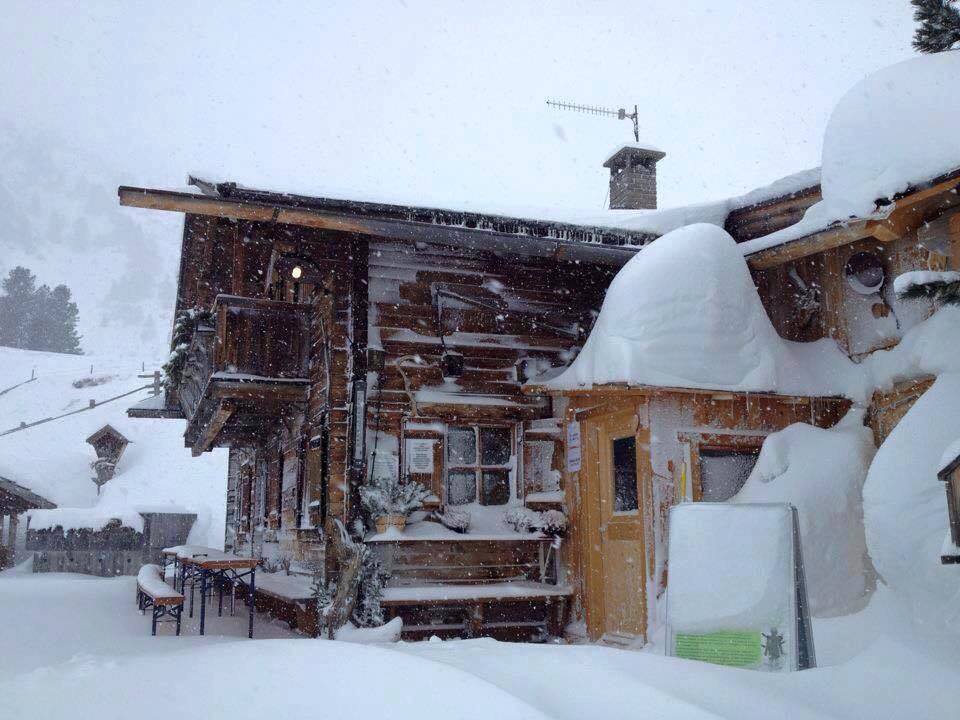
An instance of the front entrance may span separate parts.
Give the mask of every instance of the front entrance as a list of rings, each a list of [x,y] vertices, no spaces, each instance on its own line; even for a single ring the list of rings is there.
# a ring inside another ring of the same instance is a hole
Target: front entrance
[[[650,472],[649,457],[649,428],[639,428],[636,412],[628,411],[586,420],[584,424],[584,453],[581,480],[585,503],[586,517],[584,558],[586,566],[586,616],[589,636],[622,643],[638,639],[645,641],[647,623],[646,596],[646,547],[644,527],[648,512]]]

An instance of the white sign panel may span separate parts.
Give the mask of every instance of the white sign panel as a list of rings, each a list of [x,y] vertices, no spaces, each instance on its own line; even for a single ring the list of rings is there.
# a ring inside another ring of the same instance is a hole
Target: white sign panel
[[[433,474],[434,466],[434,446],[435,440],[429,439],[406,439],[406,463],[408,472],[412,474]]]
[[[578,472],[581,467],[581,439],[580,424],[577,422],[572,422],[567,424],[566,453],[567,472]]]

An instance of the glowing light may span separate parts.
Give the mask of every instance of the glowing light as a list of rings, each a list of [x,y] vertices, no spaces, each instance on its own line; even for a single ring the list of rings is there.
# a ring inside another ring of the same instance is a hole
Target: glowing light
[[[291,271],[291,276],[295,279],[300,279],[303,273],[302,267],[298,266],[294,266]]]

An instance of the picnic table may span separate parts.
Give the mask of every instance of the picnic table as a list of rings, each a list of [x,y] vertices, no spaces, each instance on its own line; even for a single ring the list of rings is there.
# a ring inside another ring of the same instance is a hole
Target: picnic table
[[[193,615],[193,592],[195,584],[199,579],[201,599],[199,635],[205,635],[205,614],[207,589],[219,580],[219,598],[218,615],[222,615],[224,586],[239,583],[247,586],[249,613],[248,637],[253,638],[255,610],[255,578],[257,559],[250,557],[246,557],[224,552],[214,548],[192,545],[183,545],[163,549],[164,569],[171,560],[174,566],[174,590],[179,577],[180,592],[183,592],[187,581],[191,581],[190,617]]]

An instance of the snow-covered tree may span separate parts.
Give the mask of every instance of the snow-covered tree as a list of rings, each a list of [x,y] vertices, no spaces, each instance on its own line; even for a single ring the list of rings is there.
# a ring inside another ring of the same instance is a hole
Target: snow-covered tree
[[[0,298],[0,345],[32,350],[77,354],[81,353],[77,331],[78,311],[77,305],[72,301],[70,288],[60,284],[51,290],[47,285],[36,286],[36,278],[29,269],[19,266],[14,268],[2,282],[3,294]]]
[[[913,47],[917,50],[924,53],[934,53],[952,49],[960,44],[960,13],[955,0],[910,0],[915,9],[914,18],[919,24],[915,31],[913,41]]]

